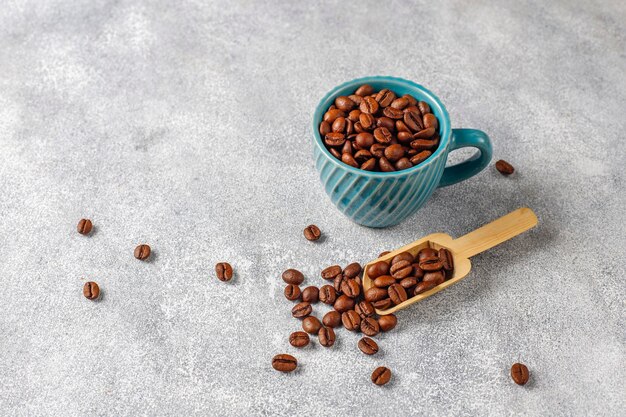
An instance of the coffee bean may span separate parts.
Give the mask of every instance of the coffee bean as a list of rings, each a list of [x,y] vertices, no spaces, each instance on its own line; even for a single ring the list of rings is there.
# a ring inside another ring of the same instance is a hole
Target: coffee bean
[[[353,110],[348,114],[348,119],[352,121],[352,122],[356,122],[359,121],[359,117],[361,113],[361,111],[357,109]]]
[[[304,230],[304,235],[307,240],[311,241],[315,241],[319,239],[321,235],[321,232],[319,228],[315,225],[308,225]]]
[[[339,109],[329,109],[325,114],[322,119],[330,124],[331,124],[339,117],[344,117],[346,116],[345,112]]]
[[[527,367],[523,364],[519,363],[514,363],[511,368],[511,376],[515,383],[519,385],[524,385],[528,382],[529,378],[529,372]]]
[[[397,284],[392,284],[388,289],[388,291],[389,297],[394,304],[397,305],[407,300],[407,295],[405,290],[401,285]]]
[[[319,132],[321,136],[321,137],[325,137],[326,135],[332,131],[331,126],[331,124],[326,121],[324,121],[320,123]]]
[[[414,295],[417,295],[423,293],[432,289],[436,287],[438,285],[434,282],[419,282],[415,288],[414,293]]]
[[[343,146],[341,151],[343,157],[343,154],[348,154],[351,156],[353,152],[352,144],[350,141],[346,141]]]
[[[381,331],[377,320],[371,317],[367,317],[360,321],[360,326],[361,332],[368,336],[372,337],[377,335]]]
[[[379,104],[374,98],[370,97],[365,97],[361,103],[359,107],[362,113],[374,114],[378,112],[379,108]]]
[[[392,258],[391,263],[392,266],[399,262],[407,261],[413,263],[414,259],[413,255],[409,252],[404,251],[398,254]]]
[[[399,142],[404,144],[409,143],[413,140],[412,134],[409,132],[405,131],[401,131],[397,133],[397,138]]]
[[[371,379],[373,383],[380,386],[384,385],[388,383],[391,377],[391,371],[387,368],[382,366],[375,369],[372,374]]]
[[[429,150],[437,147],[439,141],[427,139],[417,139],[411,141],[410,146],[417,151],[420,152],[424,150]]]
[[[306,332],[302,331],[298,331],[291,333],[291,334],[289,338],[289,343],[293,346],[299,348],[304,347],[308,345],[310,341],[310,337],[309,336]]]
[[[404,150],[401,144],[394,144],[387,147],[384,152],[385,157],[391,162],[394,162],[400,159],[404,156]]]
[[[418,112],[412,111],[405,111],[403,117],[404,122],[413,132],[420,131],[424,128],[423,127],[421,117],[421,116]]]
[[[361,96],[354,94],[348,96],[349,99],[354,102],[356,106],[359,106],[363,99]]]
[[[335,104],[337,108],[343,111],[349,111],[353,108],[355,107],[355,103],[348,97],[344,96],[340,96],[335,99]]]
[[[140,244],[135,248],[134,253],[134,257],[137,259],[141,260],[145,260],[149,257],[151,253],[151,249],[149,245],[145,244]]]
[[[370,151],[363,149],[365,150],[360,150],[355,153],[354,157],[356,161],[360,163],[364,163],[372,159],[372,155]]]
[[[298,285],[290,284],[285,287],[284,292],[285,297],[289,300],[292,301],[300,299],[301,295],[301,291]]]
[[[327,134],[326,133],[324,141],[327,146],[334,147],[338,147],[343,145],[345,141],[345,136],[343,133],[335,132],[331,132]]]
[[[372,339],[368,337],[364,337],[360,339],[358,343],[358,347],[364,354],[368,355],[372,355],[378,352],[379,348],[376,342]]]
[[[290,372],[294,371],[297,367],[297,362],[296,358],[290,355],[286,354],[279,354],[273,357],[272,363],[272,367],[276,370],[282,372]]]
[[[373,303],[388,297],[387,289],[375,287],[371,287],[366,291],[364,295],[366,300]]]
[[[390,272],[394,279],[402,279],[408,277],[412,273],[413,269],[411,262],[407,260],[402,260],[391,265]]]
[[[356,263],[352,263],[345,267],[344,271],[344,275],[348,278],[353,278],[360,274],[362,269],[360,264],[355,262]]]
[[[506,176],[513,174],[515,170],[513,166],[509,163],[503,160],[498,160],[495,165],[497,170],[502,174]]]
[[[413,167],[413,165],[407,157],[404,157],[394,163],[394,168],[397,170],[404,170]]]
[[[438,250],[438,255],[441,261],[443,269],[446,271],[446,275],[449,279],[452,275],[454,267],[454,260],[452,255],[450,251],[446,248],[442,248]]]
[[[373,87],[367,84],[365,84],[361,86],[355,91],[355,94],[363,97],[368,96],[374,93],[374,91]]]
[[[354,130],[357,134],[360,133],[366,132],[366,129],[361,125],[360,121],[358,121],[354,123]]]
[[[372,155],[378,158],[383,157],[386,146],[382,144],[376,143],[374,143],[370,148],[370,153],[371,151]]]
[[[372,129],[375,125],[376,124],[376,120],[372,114],[366,113],[361,113],[359,117],[359,121],[364,129],[368,130]]]
[[[314,286],[310,286],[305,288],[302,292],[302,301],[308,302],[311,303],[317,303],[319,299],[319,289]]]
[[[87,299],[94,300],[98,298],[100,293],[99,287],[97,283],[93,282],[89,281],[91,282],[86,282],[83,287],[83,294]]]
[[[395,123],[396,130],[399,132],[407,132],[411,137],[412,140],[412,135],[413,133],[409,127],[405,124],[403,120],[396,120]]]
[[[381,171],[384,172],[394,172],[395,170],[394,166],[393,165],[389,160],[382,156],[379,160],[379,166]]]
[[[343,153],[341,157],[342,162],[353,167],[358,168],[359,168],[359,165],[351,154],[347,153]]]
[[[431,109],[427,102],[421,101],[419,101],[417,105],[420,110],[421,113],[424,114],[431,113]]]
[[[428,247],[421,249],[418,253],[417,257],[417,261],[420,263],[426,260],[437,258],[438,258],[438,251],[432,248]]]
[[[319,330],[322,326],[322,324],[318,318],[314,316],[308,316],[303,319],[302,324],[302,328],[306,333],[313,334],[317,334]]]
[[[424,282],[431,282],[436,284],[434,285],[439,285],[445,281],[445,275],[443,271],[439,270],[439,271],[430,272],[426,272],[422,280]]]
[[[402,98],[406,98],[408,102],[408,106],[415,106],[419,103],[418,102],[414,97],[409,94],[406,94],[402,96]]]
[[[391,119],[397,120],[403,118],[404,114],[402,110],[391,107],[388,107],[383,110],[383,114],[387,117]],[[395,126],[395,121],[394,124]]]
[[[373,305],[376,309],[381,310],[385,310],[391,307],[392,303],[391,299],[387,297],[377,301],[372,302]]]
[[[356,137],[355,142],[361,149],[367,149],[371,147],[374,143],[374,138],[372,134],[367,132],[361,132],[363,133],[359,133]]]
[[[429,158],[432,154],[432,152],[428,151],[423,151],[413,156],[410,160],[411,163],[415,166]]]
[[[342,274],[338,274],[333,281],[333,287],[334,287],[337,294],[339,296],[342,292],[341,287],[344,281],[349,279]]]
[[[379,104],[383,108],[387,107],[395,100],[396,96],[391,90],[387,89],[382,89],[376,96],[376,100]]]
[[[90,233],[92,229],[92,224],[91,220],[87,219],[81,219],[77,226],[77,232],[83,235],[86,235]]]
[[[420,268],[418,263],[413,263],[412,265],[413,267],[412,276],[419,280],[424,276],[424,271]]]
[[[378,258],[380,258],[387,255],[388,254],[392,252],[389,251],[385,251],[381,252],[378,256]]]
[[[377,277],[373,282],[374,286],[380,288],[385,288],[391,285],[396,283],[396,281],[394,277],[389,275],[382,275],[384,276]]]
[[[392,102],[390,106],[395,109],[401,110],[408,106],[409,102],[408,98],[404,97],[401,97],[396,99]]]
[[[431,258],[427,258],[418,263],[420,267],[423,271],[428,272],[437,271],[443,268],[442,262],[441,261],[438,256]]]
[[[334,328],[338,327],[341,323],[341,315],[339,312],[332,310],[334,311],[330,311],[324,315],[322,322],[323,322],[324,326]]]
[[[383,116],[376,119],[376,127],[384,127],[388,129],[392,134],[395,129],[395,121],[389,117]]]
[[[331,347],[335,342],[336,338],[335,333],[333,329],[329,327],[321,327],[318,333],[318,340],[320,344],[321,345],[325,347]]]
[[[382,144],[388,144],[392,141],[393,137],[393,136],[389,130],[385,127],[378,127],[373,131],[374,138],[376,141]]]
[[[310,315],[312,311],[312,308],[309,302],[301,302],[297,304],[292,308],[292,316],[295,318],[304,318]]]
[[[354,308],[355,302],[353,298],[351,298],[344,294],[343,294],[338,297],[334,304],[334,309],[339,312],[342,313],[346,311],[350,310]]]
[[[226,262],[221,262],[216,264],[215,269],[216,275],[219,280],[224,282],[229,281],[232,279],[233,275],[233,270],[230,264]]]
[[[375,314],[375,310],[373,306],[369,301],[364,300],[359,302],[355,305],[355,310],[359,315],[361,318],[370,317],[374,315]]]
[[[342,273],[342,268],[338,265],[334,265],[328,267],[323,270],[322,269],[321,276],[322,278],[328,280],[333,280],[334,278]]]
[[[319,300],[324,303],[326,304],[333,305],[336,300],[336,292],[333,286],[329,285],[323,285],[319,290]]]
[[[341,287],[341,292],[345,295],[351,298],[355,298],[360,295],[360,287],[357,282],[353,279],[347,279],[342,282]]]
[[[342,313],[341,317],[343,325],[347,330],[352,331],[356,331],[359,329],[361,322],[361,318],[358,313],[353,310],[349,310]]]
[[[424,129],[419,131],[413,135],[414,140],[415,139],[428,139],[433,137],[435,133],[435,129],[431,128],[426,128]]]
[[[333,122],[331,127],[332,131],[333,132],[344,133],[346,126],[346,121],[347,119],[343,117],[339,117]]]
[[[399,282],[400,285],[407,290],[407,294],[409,293],[409,289],[415,286],[418,282],[416,278],[412,277],[406,277]]]
[[[425,128],[431,128],[435,129],[435,132],[438,128],[438,122],[436,117],[432,113],[428,113],[423,115],[423,124]]]
[[[397,319],[395,315],[391,314],[387,314],[389,315],[380,316],[378,320],[378,323],[382,331],[385,332],[389,331],[396,327],[397,323]]]
[[[338,159],[341,159],[341,153],[339,153],[335,148],[331,148],[330,147],[329,152]]]
[[[287,269],[289,270],[285,270],[282,274],[282,277],[283,281],[289,284],[300,285],[304,280],[304,275],[299,271],[295,269]]]

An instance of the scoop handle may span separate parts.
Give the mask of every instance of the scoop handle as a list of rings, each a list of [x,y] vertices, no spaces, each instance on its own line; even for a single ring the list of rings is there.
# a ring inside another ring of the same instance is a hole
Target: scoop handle
[[[451,245],[457,256],[469,258],[512,238],[528,230],[537,225],[538,220],[534,212],[530,208],[524,207],[516,210],[461,237],[454,240]]]

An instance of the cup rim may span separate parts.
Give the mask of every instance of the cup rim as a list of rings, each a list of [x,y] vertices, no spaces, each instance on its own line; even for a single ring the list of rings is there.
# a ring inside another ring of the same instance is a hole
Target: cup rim
[[[434,163],[443,152],[447,149],[451,134],[451,129],[449,115],[446,108],[437,96],[422,85],[406,79],[398,77],[386,76],[368,76],[366,77],[356,78],[338,85],[325,94],[322,99],[318,102],[313,116],[312,127],[316,145],[325,156],[335,165],[341,168],[357,174],[375,178],[383,178],[404,177],[423,169]],[[338,95],[338,91],[347,87],[355,87],[358,85],[370,83],[371,82],[380,82],[392,84],[401,84],[411,89],[418,90],[428,98],[430,107],[434,105],[442,116],[443,120],[439,120],[441,130],[440,143],[436,151],[425,161],[411,168],[399,171],[385,172],[368,171],[353,167],[344,163],[333,156],[327,149],[322,140],[319,130],[319,125],[326,110]]]

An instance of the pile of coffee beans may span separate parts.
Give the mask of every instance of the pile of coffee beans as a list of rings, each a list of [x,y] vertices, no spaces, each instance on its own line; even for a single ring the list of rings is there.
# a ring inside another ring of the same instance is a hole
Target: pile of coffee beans
[[[366,299],[361,280],[362,268],[360,264],[355,262],[348,265],[344,268],[338,265],[329,266],[321,271],[321,278],[327,282],[319,288],[315,286],[307,286],[304,290],[300,288],[305,279],[304,274],[296,269],[288,269],[282,273],[282,279],[287,284],[284,290],[285,298],[296,303],[292,308],[291,313],[294,318],[301,319],[301,330],[294,331],[289,337],[289,342],[293,347],[302,348],[312,343],[310,335],[316,335],[321,346],[329,348],[334,345],[337,337],[335,330],[342,326],[349,331],[361,333],[365,336],[358,341],[357,348],[366,355],[375,355],[379,350],[378,343],[371,338],[382,332],[388,332],[397,326],[397,319],[393,314],[377,317],[374,305]],[[280,354],[275,356],[272,362],[274,369],[283,372],[291,372],[297,368],[297,361],[292,355]],[[380,367],[375,370],[370,379],[377,385],[387,384],[391,377],[391,372],[388,368]],[[326,313],[321,320],[314,314],[313,305],[319,302],[331,306],[332,310]]]
[[[371,86],[366,84],[361,86],[351,96],[339,96],[324,115],[319,127],[319,131],[324,143],[331,154],[346,164],[363,170],[389,172],[407,169],[419,164],[429,158],[439,145],[439,123],[427,102],[417,100],[409,94],[399,96],[389,89],[376,90]]]
[[[432,289],[453,276],[454,268],[453,256],[449,250],[444,247],[438,250],[428,247],[421,250],[414,256],[408,252],[403,252],[395,256],[389,261],[379,261],[369,266],[367,270],[368,277],[372,280],[373,286],[368,289],[364,295],[365,300],[373,305],[376,309],[384,310],[401,303],[412,297]]]

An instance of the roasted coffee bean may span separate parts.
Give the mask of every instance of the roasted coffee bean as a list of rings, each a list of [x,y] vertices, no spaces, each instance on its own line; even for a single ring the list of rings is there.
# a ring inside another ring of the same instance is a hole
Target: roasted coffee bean
[[[511,368],[511,376],[515,383],[519,385],[524,385],[528,382],[529,378],[529,372],[527,367],[523,364],[519,363],[514,363]]]
[[[438,253],[436,250],[429,247],[425,247],[427,248],[422,249],[418,252],[417,261],[420,263],[428,259],[438,258]]]
[[[424,139],[415,139],[417,140],[412,140],[410,143],[411,148],[415,149],[416,151],[420,152],[424,150],[429,150],[437,147],[438,143],[434,140]]]
[[[299,271],[295,269],[287,269],[289,270],[285,270],[282,274],[282,277],[283,281],[289,284],[300,285],[304,280],[304,275]]]
[[[338,147],[342,146],[345,142],[345,136],[343,133],[335,132],[331,132],[327,134],[326,133],[324,141],[327,146],[334,147]]]
[[[374,143],[370,148],[370,153],[371,151],[372,155],[378,158],[383,157],[386,146],[382,144],[376,143]]]
[[[371,159],[372,159],[372,155],[370,151],[363,149],[364,150],[360,150],[355,153],[354,157],[357,162],[362,163],[366,162]]]
[[[513,174],[515,170],[513,166],[509,163],[503,160],[498,160],[495,165],[497,170],[502,174],[506,176]]]
[[[408,158],[404,157],[394,163],[394,168],[397,170],[404,170],[413,167],[413,165]]]
[[[408,98],[407,98],[403,96],[394,100],[391,104],[390,107],[396,109],[401,110],[408,106],[409,102]]]
[[[443,266],[441,261],[437,258],[436,260],[424,261],[419,263],[420,268],[424,271],[427,272],[437,271],[441,269],[442,269]]]
[[[421,118],[422,115],[417,105],[410,105],[404,109],[402,110],[406,113],[407,112],[414,112],[418,114]]]
[[[410,161],[414,166],[424,161],[429,158],[432,154],[432,152],[428,151],[423,151],[419,153],[410,158]]]
[[[87,219],[81,219],[78,224],[77,226],[77,230],[79,234],[85,235],[89,234],[91,231],[93,226],[91,220]]]
[[[345,154],[347,154],[352,155],[353,151],[351,142],[347,140],[344,144],[342,148],[342,155]]]
[[[331,124],[339,117],[344,117],[346,116],[345,112],[339,109],[329,109],[325,114],[323,118],[323,120]]]
[[[341,287],[341,292],[345,295],[351,298],[355,298],[360,295],[360,285],[353,279],[347,279],[342,282]]]
[[[286,354],[279,354],[273,357],[272,363],[272,367],[276,370],[282,372],[290,372],[294,371],[297,367],[297,362],[296,358],[290,355]]]
[[[414,293],[414,295],[417,295],[423,293],[432,289],[436,287],[438,285],[434,282],[425,282],[421,281],[423,282],[419,282],[415,288]]]
[[[401,285],[397,284],[392,284],[388,289],[388,291],[389,297],[394,304],[397,305],[407,300],[407,295],[405,290]]]
[[[400,159],[404,156],[404,150],[401,144],[394,144],[389,146],[385,149],[384,154],[387,159],[392,162],[394,162]]]
[[[100,293],[99,285],[95,282],[93,282],[89,281],[91,282],[86,282],[83,287],[83,294],[87,299],[94,300],[98,298]]]
[[[302,292],[302,301],[308,302],[311,303],[317,303],[319,299],[319,289],[314,286],[310,286],[305,288]]]
[[[362,149],[369,149],[374,143],[374,138],[372,134],[367,132],[364,132],[360,133],[356,136],[355,143]]]
[[[291,334],[289,338],[289,343],[293,346],[299,348],[304,347],[308,345],[310,341],[310,337],[309,336],[306,332],[302,331],[298,331],[291,333]]]
[[[393,138],[393,137],[390,131],[385,127],[378,127],[373,131],[374,138],[376,141],[382,144],[389,144]]]
[[[413,140],[412,135],[410,132],[405,131],[401,131],[397,133],[397,138],[400,143],[405,143],[403,144],[409,143]]]
[[[322,326],[322,324],[318,318],[314,316],[308,316],[303,319],[302,324],[302,328],[306,333],[313,334],[317,334],[319,330]]]
[[[397,263],[403,261],[408,261],[413,263],[414,259],[413,255],[409,252],[404,251],[398,254],[393,257],[391,261],[391,265],[393,265]]]
[[[362,133],[366,131],[366,129],[361,125],[360,121],[358,121],[354,123],[354,130],[358,135],[358,133]]]
[[[389,251],[385,251],[381,252],[378,256],[378,258],[380,258],[387,255],[388,254],[392,252]]]
[[[397,262],[391,266],[390,271],[391,275],[396,279],[402,279],[408,277],[412,272],[413,268],[411,262],[406,260],[401,261]]]
[[[419,281],[424,275],[424,271],[420,268],[418,263],[413,263],[412,266],[413,267],[412,276],[414,277]]]
[[[379,348],[376,342],[372,339],[368,337],[364,337],[360,339],[358,343],[358,347],[364,354],[368,355],[372,355],[378,352]]]
[[[435,130],[432,128],[426,128],[424,129],[419,131],[413,135],[414,140],[415,139],[427,139],[432,138],[435,134]]]
[[[382,275],[388,275],[389,271],[390,268],[388,263],[384,261],[380,261],[370,265],[367,269],[367,274],[370,279],[374,279]]]
[[[334,310],[330,311],[324,315],[322,322],[323,322],[324,326],[334,328],[338,327],[341,323],[341,314]]]
[[[335,342],[336,338],[335,333],[333,329],[329,327],[321,327],[318,333],[318,340],[320,344],[321,345],[325,347],[331,347]]]
[[[396,283],[396,279],[392,276],[388,275],[384,275],[376,278],[373,282],[374,286],[380,288],[386,288],[391,285]]]
[[[358,313],[353,310],[349,310],[342,313],[341,317],[343,326],[350,331],[356,331],[360,328],[361,318]]]
[[[359,117],[359,121],[362,127],[367,130],[370,130],[374,128],[376,123],[376,120],[372,114],[366,113],[361,113]]]
[[[310,225],[305,228],[303,233],[306,239],[310,241],[315,241],[319,239],[321,235],[321,232],[319,228],[315,225]]]
[[[337,296],[334,287],[330,285],[323,285],[319,290],[319,300],[324,303],[330,305],[334,304],[335,301]]]
[[[454,261],[453,257],[451,253],[448,249],[444,248],[440,248],[438,252],[438,255],[441,261],[443,269],[447,272],[452,272],[454,268]]]
[[[321,137],[325,137],[326,135],[332,131],[331,126],[331,124],[325,121],[324,121],[320,123],[319,134],[320,132]]]
[[[414,132],[421,131],[423,128],[421,116],[418,112],[412,111],[405,111],[403,116],[403,120],[406,125]]]
[[[351,298],[344,294],[343,294],[338,297],[334,304],[334,309],[339,312],[342,313],[346,311],[350,310],[354,308],[355,302],[353,298]]]
[[[394,172],[395,170],[394,166],[393,166],[389,160],[382,156],[379,160],[379,166],[381,171],[384,172]]]
[[[373,302],[372,303],[375,308],[379,310],[385,310],[391,307],[392,303],[391,299],[389,297]]]
[[[374,315],[375,314],[375,310],[373,306],[369,301],[364,300],[359,302],[355,305],[355,310],[359,315],[361,318],[370,317]]]
[[[135,248],[134,253],[134,257],[137,259],[142,260],[147,260],[151,253],[151,249],[149,245],[145,244],[140,244]]]
[[[413,133],[410,129],[404,122],[403,120],[396,120],[395,123],[396,131],[401,132],[406,132],[410,134],[412,139],[412,135]]]
[[[355,92],[355,94],[363,97],[368,96],[374,93],[374,91],[373,87],[367,84],[364,84],[359,87]]]
[[[345,267],[344,271],[344,275],[348,278],[353,278],[360,274],[362,269],[360,264],[355,262],[356,263],[352,263]]]
[[[406,290],[407,290],[407,294],[409,293],[409,289],[415,286],[418,282],[416,278],[412,277],[407,277],[403,279],[398,283]]]
[[[372,158],[368,160],[361,165],[360,168],[367,171],[375,171],[376,169],[377,162],[375,158]]]
[[[341,287],[344,281],[350,279],[341,274],[339,274],[333,281],[333,286],[335,289],[337,293],[337,295],[340,295],[342,292]]]
[[[340,96],[335,99],[335,104],[337,108],[343,111],[348,111],[352,110],[355,106],[355,104],[349,97],[345,96]]]
[[[431,113],[431,111],[430,107],[427,103],[423,101],[419,101],[417,105],[421,113],[424,114]]]
[[[310,315],[312,311],[312,308],[309,302],[301,302],[297,304],[292,308],[292,316],[295,318],[304,318]]]
[[[331,128],[333,133],[334,132],[345,133],[346,123],[347,119],[343,117],[339,117],[333,122]]]
[[[350,153],[343,153],[341,157],[341,161],[346,164],[356,168],[359,168],[359,165],[354,158]]]
[[[356,109],[354,110],[353,110],[349,113],[348,118],[350,120],[354,123],[356,123],[358,120],[359,122],[359,117],[361,113],[361,111],[357,109]]]
[[[361,332],[368,336],[372,337],[377,335],[381,331],[377,320],[371,317],[367,317],[360,321],[360,326]]]
[[[379,328],[380,326],[381,331],[386,332],[391,330],[396,327],[397,323],[397,319],[395,315],[391,314],[387,314],[389,315],[380,316],[378,320]]]
[[[438,128],[438,122],[436,117],[432,113],[428,113],[423,115],[423,124],[425,128],[432,128],[436,131]]]
[[[376,127],[383,127],[387,128],[392,133],[395,129],[395,121],[388,117],[385,116],[377,118],[376,123]]]
[[[379,104],[374,98],[370,97],[365,97],[361,103],[359,107],[362,113],[376,114],[378,112],[379,108]]]
[[[414,97],[409,94],[406,94],[402,96],[402,98],[406,98],[408,102],[408,106],[415,106],[419,103],[418,102]]]
[[[358,106],[360,105],[363,99],[364,98],[358,95],[354,94],[347,97],[352,101]]]
[[[229,281],[232,279],[233,275],[233,270],[230,264],[226,262],[221,262],[216,264],[215,269],[216,275],[219,280],[224,282]]]
[[[401,110],[392,107],[388,107],[383,110],[383,114],[387,117],[394,120],[401,119],[403,118],[404,114]]]
[[[298,285],[290,284],[285,287],[284,292],[285,297],[289,300],[292,301],[300,299],[301,295],[301,291]]]
[[[445,281],[445,275],[444,271],[440,270],[439,271],[431,272],[426,272],[422,280],[424,282],[432,282],[436,284],[434,285],[439,285]]]
[[[322,278],[327,280],[331,280],[336,279],[334,278],[342,273],[342,268],[338,265],[334,265],[328,267],[323,270],[322,269],[321,276]]]
[[[375,369],[372,374],[371,379],[373,383],[380,386],[384,385],[388,383],[391,377],[391,371],[387,368],[382,366]]]
[[[338,159],[341,159],[341,153],[339,153],[335,148],[331,148],[330,147],[329,152]]]
[[[377,94],[375,99],[379,104],[383,108],[387,107],[395,100],[396,96],[391,90],[387,89],[383,89]]]
[[[388,297],[388,294],[385,288],[371,287],[365,292],[364,296],[366,300],[373,303]]]

